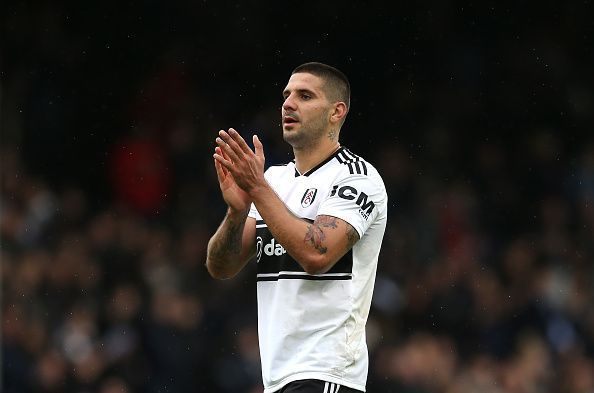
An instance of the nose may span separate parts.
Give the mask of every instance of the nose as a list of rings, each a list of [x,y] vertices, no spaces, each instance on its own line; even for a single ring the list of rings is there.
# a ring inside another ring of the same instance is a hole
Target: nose
[[[291,94],[287,96],[284,101],[282,107],[285,110],[296,110],[295,101],[292,94]]]

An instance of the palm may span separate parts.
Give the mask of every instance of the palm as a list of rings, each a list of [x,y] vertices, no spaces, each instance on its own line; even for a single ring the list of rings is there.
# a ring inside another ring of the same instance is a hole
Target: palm
[[[228,204],[230,208],[240,211],[249,209],[251,202],[249,197],[247,193],[240,188],[231,174],[227,172],[220,183],[220,186],[224,200]]]
[[[232,174],[220,163],[215,159],[214,161],[216,172],[223,198],[227,204],[232,210],[239,211],[246,211],[250,208],[251,201],[247,193],[238,186]],[[218,147],[216,147],[215,152],[224,156],[227,157],[225,153]]]

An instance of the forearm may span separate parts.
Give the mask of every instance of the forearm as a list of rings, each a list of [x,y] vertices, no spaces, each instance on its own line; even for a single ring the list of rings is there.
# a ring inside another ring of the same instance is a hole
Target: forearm
[[[307,273],[317,274],[326,272],[349,250],[357,239],[358,235],[351,225],[335,217],[325,215],[317,216],[313,224],[307,221],[294,216],[266,181],[264,175],[264,154],[262,145],[257,136],[253,137],[254,151],[248,146],[240,135],[235,130],[230,129],[229,133],[221,130],[217,139],[218,151],[214,156],[218,163],[224,168],[231,173],[238,186],[248,195],[250,200],[254,203],[272,235],[303,268]]]
[[[213,277],[220,279],[229,278],[238,273],[245,264],[247,251],[242,249],[242,239],[247,216],[247,212],[232,212],[229,210],[219,227],[208,243],[206,265],[209,272]]]
[[[336,256],[335,250],[329,250],[325,240],[324,228],[317,223],[313,223],[295,216],[286,206],[270,186],[266,185],[259,188],[251,193],[254,202],[272,235],[303,268],[307,272],[311,274],[317,274],[326,272],[342,254]]]

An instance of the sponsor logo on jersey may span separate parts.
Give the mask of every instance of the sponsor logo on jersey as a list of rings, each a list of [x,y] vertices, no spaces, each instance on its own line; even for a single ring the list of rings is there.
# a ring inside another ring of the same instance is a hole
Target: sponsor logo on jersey
[[[257,251],[256,255],[257,259],[257,262],[259,262],[263,253],[268,256],[280,256],[286,253],[286,250],[280,243],[276,242],[273,237],[270,242],[264,245],[262,237],[258,236],[256,240],[257,240],[256,245]]]
[[[365,192],[360,192],[355,188],[351,186],[343,186],[339,188],[336,184],[331,190],[330,197],[332,197],[336,195],[341,198],[347,200],[354,200],[356,199],[355,203],[360,207],[359,212],[365,219],[367,219],[375,207],[375,203],[369,199],[369,197]]]
[[[305,191],[305,192],[301,200],[301,203],[302,207],[306,208],[310,206],[313,202],[315,198],[317,193],[317,189],[315,188],[310,188]]]

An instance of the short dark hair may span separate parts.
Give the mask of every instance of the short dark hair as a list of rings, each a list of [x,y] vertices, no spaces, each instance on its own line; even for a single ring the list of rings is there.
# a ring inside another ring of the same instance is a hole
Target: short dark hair
[[[330,99],[346,102],[347,110],[350,108],[350,84],[345,74],[339,70],[329,65],[317,62],[309,62],[296,67],[291,74],[300,73],[309,73],[323,79],[326,85],[326,91]]]

